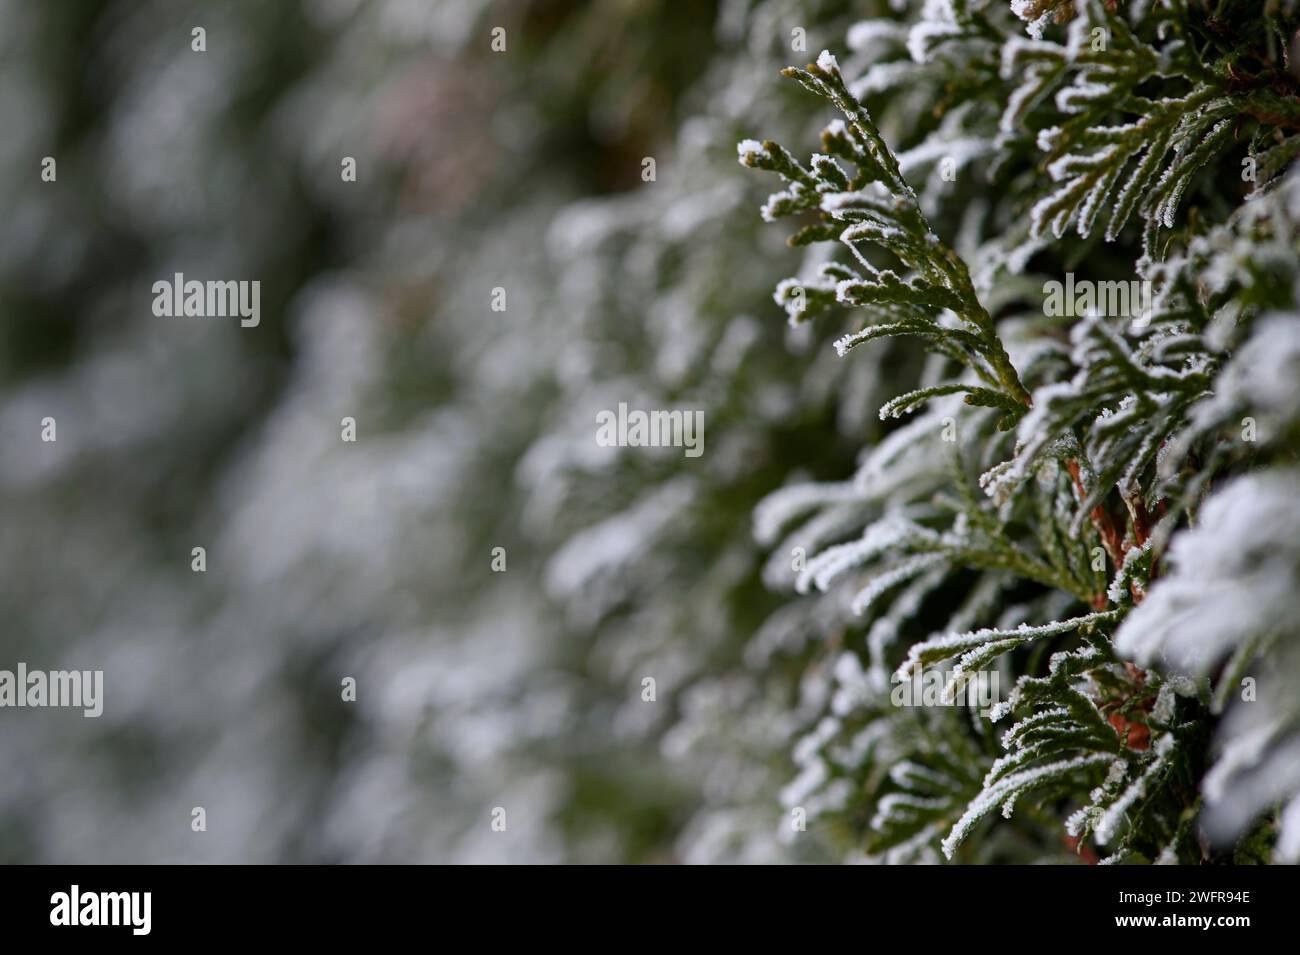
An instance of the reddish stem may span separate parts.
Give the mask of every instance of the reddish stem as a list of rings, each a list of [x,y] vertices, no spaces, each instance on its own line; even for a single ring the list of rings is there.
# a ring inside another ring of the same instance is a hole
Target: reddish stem
[[[1093,523],[1109,555],[1117,567],[1122,565],[1123,560],[1122,533],[1117,529],[1109,511],[1100,502],[1089,512]],[[1074,480],[1080,501],[1085,500],[1087,493],[1081,478],[1080,467],[1076,459],[1069,459],[1067,466]]]

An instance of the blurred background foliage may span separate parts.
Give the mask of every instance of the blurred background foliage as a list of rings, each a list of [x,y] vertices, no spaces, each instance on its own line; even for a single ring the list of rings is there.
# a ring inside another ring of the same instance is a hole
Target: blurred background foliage
[[[904,349],[839,363],[811,327],[789,330],[771,296],[772,279],[799,261],[756,213],[763,186],[736,168],[734,142],[755,132],[805,142],[824,119],[774,75],[791,60],[791,29],[806,29],[808,51],[834,44],[874,3],[627,0],[476,3],[448,0],[29,3],[1,3],[0,168],[6,224],[0,231],[0,667],[104,669],[107,707],[98,721],[71,711],[7,710],[0,721],[0,860],[9,862],[312,861],[691,861],[817,859],[829,851],[810,834],[793,846],[776,793],[791,776],[788,747],[820,709],[814,646],[763,639],[762,624],[781,601],[764,589],[750,527],[753,504],[792,474],[822,479],[847,473],[894,375],[915,375]],[[705,410],[705,455],[600,448],[594,440],[595,412],[620,403]],[[153,317],[151,283],[172,276],[261,280],[261,325]],[[881,126],[911,140],[925,127],[904,108]],[[339,441],[341,417],[356,417],[358,442]],[[207,548],[208,572],[190,572],[191,547]],[[39,181],[42,156],[57,158],[57,183]],[[342,677],[358,679],[358,702],[340,702]],[[340,181],[341,157],[357,158],[358,182]],[[58,442],[38,440],[44,416],[57,418]],[[207,809],[207,833],[190,832],[192,807]],[[492,548],[506,548],[507,572],[491,572]],[[495,806],[508,810],[506,833],[489,828]],[[656,158],[656,182],[640,181],[645,156]],[[195,26],[206,29],[206,53],[190,50]],[[490,50],[496,26],[506,28],[507,51]],[[506,312],[489,308],[496,287],[507,290]],[[641,700],[644,678],[656,680],[657,702]]]

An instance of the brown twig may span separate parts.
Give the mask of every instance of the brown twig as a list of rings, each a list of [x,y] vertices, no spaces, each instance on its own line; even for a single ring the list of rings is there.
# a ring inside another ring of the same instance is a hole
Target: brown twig
[[[1097,531],[1103,545],[1117,568],[1122,566],[1124,556],[1122,532],[1117,528],[1109,511],[1100,502],[1089,512],[1094,527]],[[1087,493],[1082,481],[1080,467],[1076,459],[1070,459],[1065,463],[1074,481],[1080,503],[1086,499]]]

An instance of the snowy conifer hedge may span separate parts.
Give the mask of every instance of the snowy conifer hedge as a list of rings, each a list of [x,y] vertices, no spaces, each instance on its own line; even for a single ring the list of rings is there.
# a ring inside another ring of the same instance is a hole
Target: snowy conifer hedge
[[[791,323],[830,327],[844,363],[881,348],[929,357],[879,411],[891,430],[863,447],[856,470],[814,482],[793,481],[761,503],[755,527],[772,552],[769,575],[837,648],[821,665],[834,671],[821,716],[793,749],[800,775],[783,793],[786,806],[885,861],[1043,859],[1065,851],[1102,862],[1300,861],[1300,373],[1300,174],[1289,171],[1300,144],[1299,19],[1293,2],[932,0],[853,25],[837,51],[784,71],[827,121],[818,143],[742,140],[740,163],[775,174],[783,185],[761,208],[764,220],[790,219],[790,245],[806,248],[799,272],[774,287]],[[930,705],[966,698],[967,706],[896,705],[914,686]],[[993,676],[999,699],[974,698]]]
[[[133,0],[109,4],[14,4],[0,38],[9,67],[0,185],[10,215],[0,259],[0,565],[0,671],[20,661],[105,669],[102,719],[0,718],[0,862],[785,862],[1300,862],[1300,194],[1296,0],[638,0],[504,0],[269,3]],[[258,328],[160,319],[148,310],[150,283],[178,272],[266,279]],[[621,406],[703,416],[703,454],[602,443],[598,422]],[[58,416],[58,442],[37,443],[43,416]]]

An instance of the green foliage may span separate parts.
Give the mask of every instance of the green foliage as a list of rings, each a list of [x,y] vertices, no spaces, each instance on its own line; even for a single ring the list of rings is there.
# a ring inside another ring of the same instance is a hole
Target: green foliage
[[[866,526],[859,537],[827,535],[795,584],[831,597],[840,582],[853,594],[842,672],[856,676],[860,707],[835,707],[810,742],[828,774],[856,780],[847,804],[874,802],[874,816],[851,827],[870,852],[892,861],[924,857],[937,844],[949,859],[973,845],[974,859],[998,858],[1000,829],[982,823],[997,810],[1049,858],[1052,843],[1108,852],[1105,862],[1203,861],[1248,837],[1259,852],[1259,819],[1296,797],[1300,783],[1270,785],[1264,794],[1233,769],[1244,732],[1238,709],[1220,724],[1226,702],[1246,673],[1291,663],[1298,635],[1294,620],[1240,618],[1242,596],[1265,585],[1240,577],[1197,591],[1185,581],[1234,559],[1226,552],[1250,536],[1243,486],[1230,481],[1250,467],[1293,472],[1300,404],[1290,361],[1299,347],[1296,175],[1300,85],[1286,67],[1285,40],[1296,32],[1293,4],[1272,4],[1264,14],[1224,3],[1212,17],[1199,4],[1012,3],[1029,37],[998,3],[927,2],[918,21],[896,30],[875,20],[859,26],[849,39],[878,53],[844,71],[830,53],[786,73],[844,117],[827,125],[820,152],[802,165],[787,149],[772,141],[740,145],[741,164],[777,173],[788,187],[767,202],[764,219],[794,217],[801,223],[791,245],[834,242],[846,255],[820,257],[814,279],[785,279],[776,293],[793,320],[849,315],[859,326],[836,343],[839,354],[898,336],[916,337],[935,356],[913,388],[885,402],[882,420],[925,409],[869,450],[851,487]],[[931,730],[893,754],[915,768],[884,782],[870,771],[872,751],[849,757],[828,742],[844,732],[894,736],[916,718],[875,701],[896,681],[941,668],[948,702],[982,670],[1011,675],[1015,686],[987,717],[1013,718],[999,745],[990,747],[985,719],[927,715]],[[942,124],[902,134],[924,137],[912,148],[890,148],[867,102],[890,106],[904,79],[922,81],[890,56],[904,36],[914,62],[936,73],[934,114]],[[1118,278],[1150,293],[1151,301],[1054,312],[1020,278],[1030,263],[1050,276],[1082,267],[1085,284]],[[1276,698],[1259,710],[1271,748],[1297,745],[1300,719]],[[1194,550],[1190,541],[1207,494],[1226,540]],[[1286,861],[1300,853],[1300,800],[1292,803],[1275,854]],[[1278,545],[1276,587],[1293,586],[1300,544]],[[944,607],[960,607],[927,636],[903,634]],[[906,171],[936,162],[945,174],[916,189]],[[1187,606],[1233,636],[1187,626]],[[957,241],[941,239],[936,221],[961,223]],[[1268,415],[1267,437],[1237,423]],[[1264,366],[1267,381],[1248,379],[1247,360]],[[1222,188],[1225,176],[1244,185],[1239,199]],[[828,496],[826,513],[843,513],[844,503]],[[773,495],[772,512],[798,488]]]

